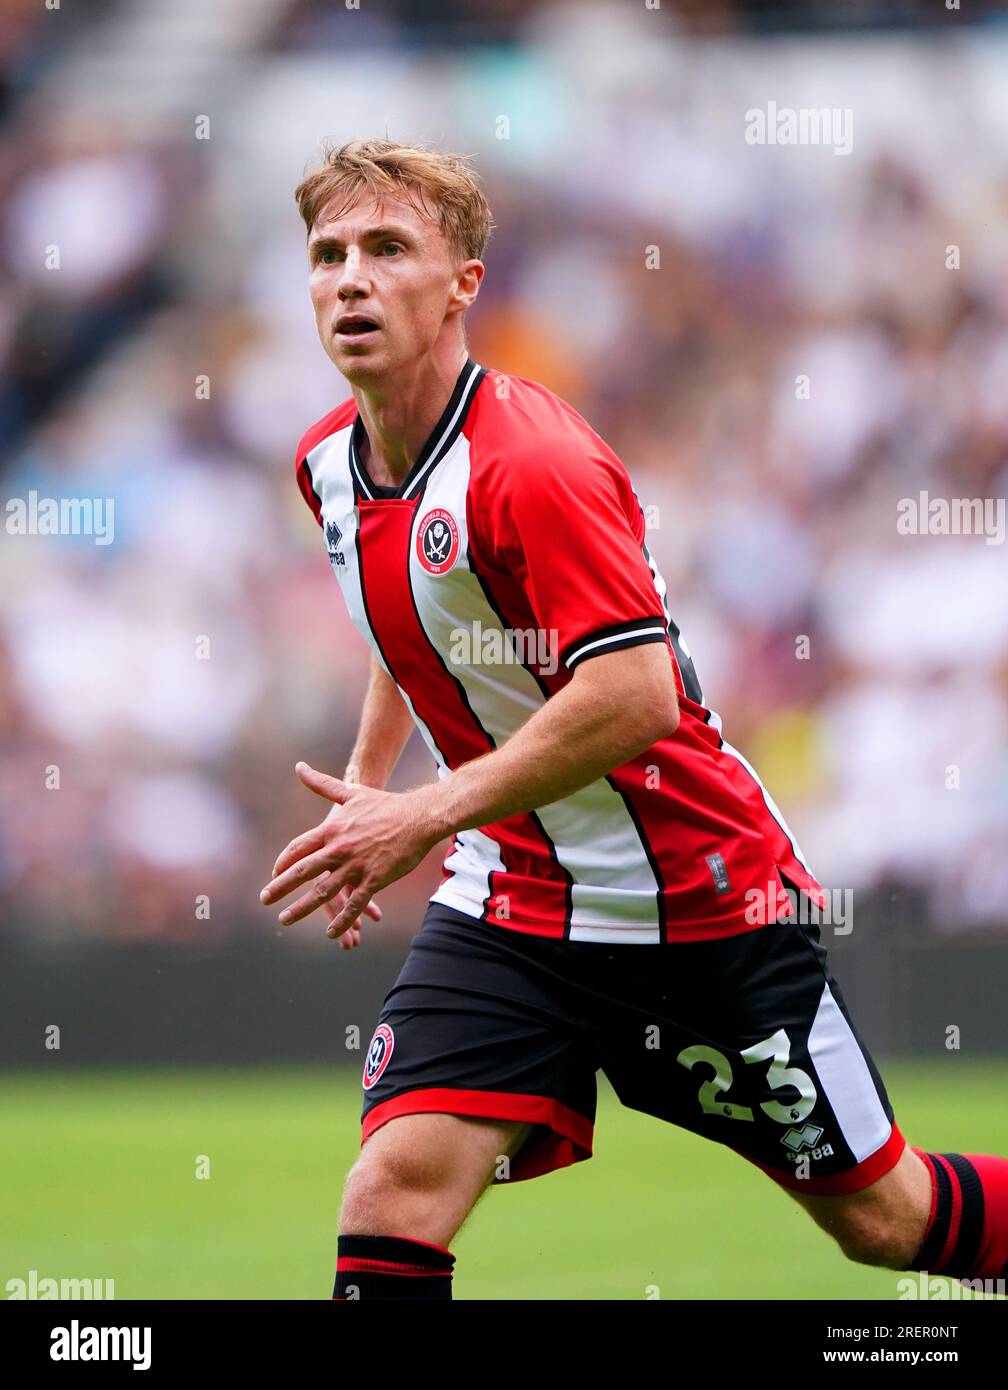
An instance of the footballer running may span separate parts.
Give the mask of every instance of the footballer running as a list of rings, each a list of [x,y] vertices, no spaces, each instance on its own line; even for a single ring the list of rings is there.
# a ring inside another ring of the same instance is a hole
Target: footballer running
[[[380,910],[372,898],[450,838],[440,883],[381,1011],[363,1069],[362,1150],[347,1179],[340,1217],[334,1299],[450,1299],[456,1233],[489,1185],[531,1178],[591,1157],[599,1069],[624,1104],[730,1147],[787,1190],[855,1262],[964,1278],[1002,1278],[1008,1264],[1008,1161],[998,1156],[926,1152],[905,1142],[878,1071],[851,1019],[807,910],[827,900],[773,800],[707,704],[664,581],[646,544],[643,510],[622,462],[576,410],[539,383],[482,366],[469,355],[463,318],[478,296],[493,219],[466,157],[377,139],[334,147],[294,195],[307,230],[310,291],[320,340],[353,395],[305,432],[296,452],[296,481],[318,524],[351,618],[371,650],[371,672],[354,747],[343,779],[297,764],[300,781],[331,804],[327,816],[282,851],[260,899],[291,924],[322,908],[329,937],[352,949]],[[397,794],[384,788],[415,725],[437,766],[437,783]],[[486,660],[487,634],[495,635],[509,659]],[[515,651],[515,633],[546,636]],[[478,655],[458,639],[479,632]]]

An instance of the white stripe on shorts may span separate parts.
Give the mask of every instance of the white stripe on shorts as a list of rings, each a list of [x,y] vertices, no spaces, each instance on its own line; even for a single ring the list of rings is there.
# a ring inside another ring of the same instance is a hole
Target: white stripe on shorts
[[[859,1163],[880,1148],[889,1137],[892,1126],[884,1110],[863,1054],[851,1029],[828,986],[825,984],[808,1040],[808,1050],[824,1093],[835,1115],[845,1141]]]

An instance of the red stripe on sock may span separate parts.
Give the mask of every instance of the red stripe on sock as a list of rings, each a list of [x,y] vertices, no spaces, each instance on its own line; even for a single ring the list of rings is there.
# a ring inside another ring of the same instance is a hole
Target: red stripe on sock
[[[451,1277],[451,1271],[434,1269],[430,1267],[403,1264],[380,1260],[340,1256],[337,1261],[337,1272],[361,1272],[419,1277]]]
[[[962,1190],[957,1174],[950,1164],[940,1154],[933,1154],[932,1161],[941,1163],[949,1178],[952,1190],[952,1205],[948,1232],[946,1241],[935,1264],[935,1273],[941,1272],[953,1253],[958,1236],[962,1212]]]
[[[983,1234],[974,1277],[1008,1278],[1008,1160],[1000,1156],[969,1153],[963,1155],[973,1166],[979,1175],[983,1189],[985,1202]]]

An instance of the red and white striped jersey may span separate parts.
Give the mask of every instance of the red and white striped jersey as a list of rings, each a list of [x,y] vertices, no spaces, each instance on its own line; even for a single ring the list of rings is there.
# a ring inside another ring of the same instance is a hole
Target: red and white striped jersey
[[[692,661],[667,606],[666,586],[647,548],[642,508],[619,458],[575,410],[539,383],[487,370],[468,358],[445,410],[407,477],[397,489],[376,486],[359,460],[362,423],[351,397],[305,433],[297,452],[297,481],[322,530],[352,620],[402,694],[442,777],[503,743],[592,656],[643,643],[665,643],[674,666],[682,711],[677,732],[573,794],[528,813],[454,834],[433,901],[520,932],[579,941],[649,943],[732,935],[788,914],[781,874],[821,902],[821,891],[773,802],[750,766],[723,738],[719,719],[705,704]]]

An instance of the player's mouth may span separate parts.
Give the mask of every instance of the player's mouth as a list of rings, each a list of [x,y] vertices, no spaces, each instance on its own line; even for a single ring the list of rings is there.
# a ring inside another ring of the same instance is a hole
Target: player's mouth
[[[336,324],[336,335],[342,339],[347,340],[351,339],[360,340],[380,331],[379,326],[376,321],[364,315],[356,314],[349,314],[341,317]]]

